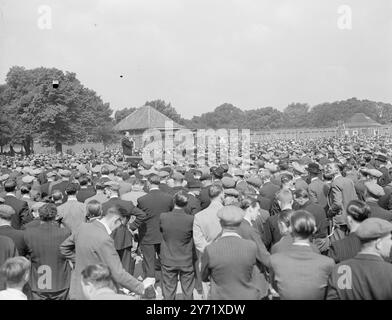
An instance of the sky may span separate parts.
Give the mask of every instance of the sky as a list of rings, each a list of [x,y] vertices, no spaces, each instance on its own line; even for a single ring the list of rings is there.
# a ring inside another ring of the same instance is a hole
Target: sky
[[[271,106],[282,110],[291,102],[303,102],[312,105],[354,97],[392,103],[392,0],[169,0],[0,0],[0,83],[4,83],[9,67],[16,65],[28,68],[51,67],[76,73],[78,78],[85,86],[94,90],[115,110],[143,105],[147,100],[162,99],[171,103],[183,117],[187,118],[211,111],[223,103],[230,103],[244,110]],[[42,24],[48,16],[43,5],[49,6],[51,14],[51,28],[42,30]],[[351,29],[348,19],[351,11]]]

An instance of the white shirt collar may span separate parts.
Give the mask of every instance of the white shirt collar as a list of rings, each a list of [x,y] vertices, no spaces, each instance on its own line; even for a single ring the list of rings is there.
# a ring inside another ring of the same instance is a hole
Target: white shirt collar
[[[242,238],[239,234],[234,231],[223,231],[222,235],[221,236],[221,237],[236,236],[234,237]]]
[[[26,295],[21,291],[17,289],[11,288],[7,288],[6,290],[2,291],[0,291],[0,294],[5,294],[7,299],[8,298],[14,300],[28,300]]]
[[[111,235],[112,232],[108,226],[105,222],[101,220],[96,220],[99,222],[104,226],[109,235]]]
[[[343,176],[340,174],[339,174],[335,176],[333,180],[337,179],[338,178]]]
[[[318,179],[318,177],[314,177],[310,180],[313,181],[315,180]]]

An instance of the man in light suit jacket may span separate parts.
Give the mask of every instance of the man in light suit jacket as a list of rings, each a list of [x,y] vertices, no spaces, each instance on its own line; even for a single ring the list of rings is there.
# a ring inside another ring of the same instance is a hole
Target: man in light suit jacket
[[[334,266],[334,262],[332,259],[316,253],[311,248],[310,243],[310,239],[316,228],[316,223],[314,217],[309,212],[300,210],[294,213],[291,217],[291,222],[292,234],[294,241],[290,250],[271,255],[271,269],[273,286],[282,300],[321,300],[325,298],[328,280]]]
[[[119,211],[116,207],[112,207],[107,210],[106,214],[102,219],[94,221],[90,223],[83,223],[76,232],[63,242],[60,248],[60,252],[73,263],[75,267],[71,275],[70,294],[70,299],[84,299],[81,284],[81,273],[89,265],[102,263],[108,266],[114,280],[118,285],[127,289],[140,295],[144,293],[144,289],[153,284],[152,279],[147,279],[142,283],[124,270],[119,257],[114,246],[114,241],[109,235],[119,226],[126,221],[126,217],[120,215],[125,211]]]
[[[244,239],[237,233],[237,229],[243,220],[244,214],[243,210],[235,206],[225,206],[220,209],[217,214],[223,229],[220,238],[206,247],[203,254],[201,271],[202,281],[211,281],[211,287],[208,299],[213,300],[257,300],[261,298],[254,276],[253,271],[256,265],[257,257],[257,246],[254,241]]]
[[[350,179],[343,177],[341,173],[341,167],[336,163],[327,164],[326,173],[329,177],[333,177],[330,189],[328,195],[328,201],[329,211],[328,215],[331,219],[333,216],[337,225],[345,225],[346,214],[346,210],[347,206],[350,201],[358,199],[356,191],[354,186],[354,182]]]
[[[69,183],[66,188],[65,191],[67,195],[67,201],[58,207],[58,219],[61,220],[64,225],[72,231],[70,232],[75,232],[78,227],[83,223],[86,222],[86,215],[87,213],[85,204],[78,201],[76,197],[77,189],[77,185],[74,183]]]
[[[193,237],[195,246],[199,253],[203,253],[206,246],[215,240],[222,230],[219,219],[217,216],[217,212],[223,207],[224,192],[221,186],[215,184],[210,186],[209,190],[209,194],[211,201],[210,205],[205,209],[199,212],[195,216],[193,226]]]

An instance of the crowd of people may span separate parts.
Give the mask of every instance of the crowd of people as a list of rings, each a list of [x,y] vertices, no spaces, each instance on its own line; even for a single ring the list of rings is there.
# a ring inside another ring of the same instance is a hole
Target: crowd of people
[[[356,136],[293,140],[279,140],[251,143],[251,166],[244,167],[240,160],[230,163],[217,162],[212,165],[187,160],[146,162],[119,150],[92,153],[86,150],[78,154],[44,154],[0,156],[0,299],[28,300],[108,300],[163,299],[208,300],[337,299],[350,300],[373,299],[392,299],[392,136],[364,137]]]

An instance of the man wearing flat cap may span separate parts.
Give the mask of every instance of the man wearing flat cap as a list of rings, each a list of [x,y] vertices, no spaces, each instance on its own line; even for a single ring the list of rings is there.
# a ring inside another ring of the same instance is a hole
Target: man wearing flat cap
[[[49,195],[51,195],[54,190],[59,190],[63,195],[63,202],[64,204],[67,200],[67,196],[68,197],[65,191],[67,186],[71,182],[70,178],[72,174],[73,173],[69,170],[59,170],[59,172],[62,178],[58,183],[56,182],[49,186]]]
[[[345,261],[335,266],[329,279],[328,286],[327,299],[336,300],[392,300],[392,264],[383,260],[390,258],[392,243],[392,224],[386,220],[375,218],[367,218],[359,226],[356,233],[362,244],[360,252],[353,258]]]
[[[379,185],[373,181],[368,181],[364,183],[364,185],[366,189],[364,193],[365,199],[366,204],[368,204],[371,210],[371,214],[370,217],[384,219],[388,221],[392,221],[392,212],[388,210],[386,210],[379,205],[378,202],[381,197],[385,195],[385,192],[383,188]]]
[[[201,270],[202,280],[206,282],[211,280],[211,287],[209,293],[209,300],[257,300],[261,298],[253,274],[250,270],[253,270],[256,265],[257,258],[257,246],[255,242],[251,240],[244,240],[236,231],[242,221],[244,216],[244,212],[241,208],[234,206],[224,206],[217,213],[223,231],[217,240],[206,247],[202,257],[202,265]]]

